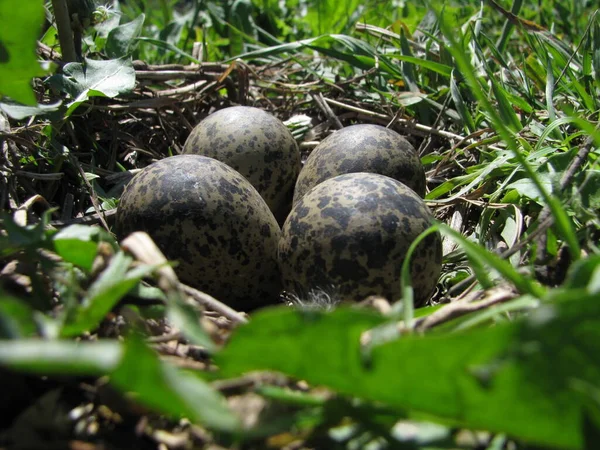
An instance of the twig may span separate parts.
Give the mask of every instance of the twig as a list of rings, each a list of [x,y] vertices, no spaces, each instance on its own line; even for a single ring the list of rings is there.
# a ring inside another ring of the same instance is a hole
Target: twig
[[[207,80],[201,80],[182,87],[172,89],[162,90],[156,92],[157,97],[161,97],[174,96],[193,92],[204,86],[209,86],[218,84],[214,81],[209,83]]]
[[[136,80],[168,81],[173,79],[188,78],[203,76],[204,74],[198,70],[194,71],[188,70],[143,70],[135,70]]]
[[[415,328],[419,331],[424,331],[440,324],[469,313],[485,309],[493,305],[507,301],[515,298],[515,292],[511,290],[501,289],[497,288],[496,290],[486,292],[487,298],[480,301],[476,301],[483,293],[480,291],[475,292],[461,300],[454,302],[423,318],[415,319]]]
[[[209,295],[185,284],[181,283],[184,293],[193,298],[193,299],[207,308],[217,312],[233,322],[239,324],[248,323],[248,319],[238,312]]]
[[[464,137],[453,133],[437,129],[420,124],[414,122],[406,119],[399,118],[394,122],[408,128],[413,128],[417,130],[443,137],[450,140],[456,140],[471,143],[476,141],[468,140]],[[325,98],[325,101],[330,104],[352,111],[376,118],[382,119],[388,122],[392,119],[389,115],[373,112],[368,110],[350,105],[331,99]],[[496,150],[501,150],[498,148],[493,148]]]
[[[59,180],[64,177],[64,172],[50,173],[45,174],[25,171],[21,170],[15,171],[15,175],[45,181],[54,181]]]
[[[331,123],[338,129],[342,129],[343,127],[341,122],[331,109],[325,100],[321,93],[312,94],[311,92],[311,96],[315,102],[328,118]]]
[[[182,335],[180,331],[176,331],[171,333],[157,336],[151,336],[146,339],[148,343],[164,343],[172,341],[181,339]]]
[[[55,220],[50,222],[50,225],[56,228],[61,228],[69,225],[78,224],[92,225],[101,223],[104,218],[105,223],[113,225],[116,217],[117,208],[115,208],[110,210],[104,211],[100,214],[101,213],[96,213],[86,216],[65,220]]]

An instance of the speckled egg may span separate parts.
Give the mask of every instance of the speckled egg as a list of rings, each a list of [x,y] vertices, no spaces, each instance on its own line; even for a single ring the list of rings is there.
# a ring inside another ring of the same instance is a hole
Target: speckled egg
[[[150,235],[168,259],[179,261],[175,269],[182,281],[207,293],[235,308],[248,310],[277,301],[280,288],[280,278],[276,257],[280,229],[271,211],[253,186],[239,173],[225,164],[214,159],[197,155],[180,155],[163,159],[146,167],[132,179],[123,192],[116,216],[116,233],[121,238],[134,231],[145,231]]]
[[[300,173],[295,186],[293,200],[294,204],[301,198],[313,187],[329,178],[348,173],[365,172],[382,174],[400,181],[415,191],[422,198],[425,194],[425,173],[417,153],[413,146],[404,138],[393,130],[378,125],[368,124],[361,124],[346,127],[331,134],[313,149]]]
[[[300,153],[296,142],[291,133],[281,121],[269,113],[253,107],[236,106],[220,110],[210,115],[196,126],[186,141],[183,150],[183,154],[197,154],[212,157],[227,164],[245,176],[258,191],[276,216],[283,221],[291,206],[294,184],[300,170]]]
[[[284,289],[301,298],[313,291],[321,289],[338,295],[343,299],[360,301],[370,295],[380,295],[393,302],[401,297],[400,273],[402,265],[409,247],[419,234],[432,224],[433,217],[425,203],[412,189],[392,178],[378,174],[366,173],[352,173],[331,178],[317,185],[295,204],[283,227],[278,249],[278,255]],[[422,305],[429,299],[436,284],[441,270],[442,254],[440,235],[436,233],[429,236],[418,247],[412,258],[411,271],[416,305]]]

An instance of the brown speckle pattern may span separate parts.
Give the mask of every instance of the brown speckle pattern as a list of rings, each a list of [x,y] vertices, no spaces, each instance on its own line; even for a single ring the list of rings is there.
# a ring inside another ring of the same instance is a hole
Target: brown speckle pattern
[[[381,295],[394,302],[401,297],[400,282],[401,267],[409,247],[418,235],[432,224],[432,215],[423,201],[415,192],[396,180],[382,175],[369,173],[352,173],[338,176],[324,181],[312,189],[294,205],[284,225],[278,249],[278,255],[284,288],[301,297],[314,289],[329,289],[333,287],[342,298],[360,301],[370,295]],[[411,269],[416,305],[422,305],[428,300],[436,284],[441,271],[442,253],[439,233],[429,236],[417,249],[413,257]]]
[[[367,124],[349,126],[337,131],[326,138],[312,151],[300,173],[295,187],[293,200],[294,204],[308,192],[311,188],[324,181],[335,176],[348,173],[365,172],[382,174],[400,181],[415,191],[422,198],[425,194],[425,173],[417,153],[413,146],[405,139],[394,131],[378,125]]]
[[[183,150],[183,154],[196,154],[212,157],[227,164],[245,176],[263,197],[276,216],[285,218],[289,209],[294,184],[300,170],[300,153],[296,142],[287,127],[278,119],[269,113],[253,107],[236,106],[220,110],[212,114],[198,124],[187,139]]]
[[[116,218],[116,233],[121,238],[134,231],[145,231],[152,237],[168,259],[178,261],[176,272],[182,281],[204,291],[235,308],[247,310],[277,301],[281,283],[275,254],[280,233],[279,226],[265,202],[251,184],[237,172],[225,164],[214,159],[197,155],[181,155],[163,159],[145,168],[132,179],[122,195]]]

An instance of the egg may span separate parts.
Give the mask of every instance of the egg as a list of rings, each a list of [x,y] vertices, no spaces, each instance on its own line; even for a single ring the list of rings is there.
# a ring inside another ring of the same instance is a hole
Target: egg
[[[284,225],[278,247],[278,256],[284,289],[300,299],[315,291],[326,291],[345,300],[359,301],[371,295],[382,296],[393,302],[401,297],[401,268],[410,246],[421,233],[433,224],[433,216],[424,202],[414,191],[402,183],[384,175],[360,172],[341,175],[326,180],[311,189],[295,203]],[[431,296],[441,271],[442,257],[441,238],[436,232],[428,236],[417,248],[411,260],[411,273],[416,306],[423,305]]]
[[[213,296],[234,308],[249,310],[278,301],[280,282],[276,254],[280,228],[268,206],[248,180],[229,166],[212,158],[198,155],[180,155],[163,159],[148,166],[136,175],[126,187],[121,197],[116,216],[116,234],[121,238],[134,231],[146,231],[169,260],[177,261],[176,272],[182,281]]]

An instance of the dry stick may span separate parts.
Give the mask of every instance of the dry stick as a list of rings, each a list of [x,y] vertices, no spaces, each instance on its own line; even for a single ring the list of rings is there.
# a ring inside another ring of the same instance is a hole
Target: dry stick
[[[342,129],[343,125],[339,119],[333,112],[325,100],[321,92],[316,94],[312,94],[310,95],[327,117],[330,122],[338,129]]]
[[[199,77],[204,76],[204,73],[199,71],[181,70],[170,70],[160,71],[136,70],[135,72],[137,80],[167,81],[175,79]]]
[[[160,288],[164,290],[177,290],[192,298],[195,302],[205,306],[221,314],[236,324],[247,323],[247,319],[240,313],[215,299],[209,295],[184,284],[179,281],[173,268],[167,264],[167,259],[147,233],[138,231],[132,233],[120,243],[122,249],[132,254],[140,261],[146,264],[163,264],[157,270],[159,278],[158,283]]]
[[[186,294],[193,298],[193,299],[207,308],[212,310],[218,313],[237,324],[243,324],[248,323],[248,320],[239,312],[226,305],[209,295],[196,289],[182,283],[180,284]]]
[[[117,208],[112,209],[104,211],[100,214],[96,213],[86,216],[65,220],[55,220],[50,222],[50,225],[56,228],[61,228],[70,225],[77,224],[94,225],[100,223],[104,219],[108,223],[113,224],[116,216]]]
[[[147,342],[152,343],[164,343],[172,341],[181,339],[182,335],[180,331],[176,331],[171,333],[157,336],[151,336],[146,339]]]
[[[205,80],[201,80],[182,87],[171,89],[165,90],[161,90],[156,92],[156,96],[158,97],[175,96],[181,94],[185,94],[193,92],[204,86],[209,84],[209,81]],[[210,82],[213,86],[218,83],[214,81]]]
[[[475,292],[470,296],[446,306],[430,315],[420,319],[416,319],[415,324],[415,330],[423,331],[450,320],[467,314],[473,312],[485,309],[491,306],[508,300],[512,300],[515,296],[515,293],[509,290],[502,290],[500,291],[491,293],[488,298],[481,301],[475,302],[477,296],[481,295],[481,292]]]
[[[437,129],[413,122],[409,120],[398,118],[395,123],[400,124],[408,128],[413,128],[417,130],[436,135],[452,140],[465,141],[464,137],[453,133]],[[368,116],[382,119],[388,121],[391,119],[388,115],[378,113],[343,103],[332,99],[324,99],[327,103],[355,112],[365,114]],[[500,148],[491,146],[489,147],[495,150],[501,150]],[[471,143],[470,140],[466,142]]]
[[[55,181],[59,180],[64,177],[64,172],[48,173],[44,174],[42,173],[38,173],[30,172],[22,170],[18,170],[14,172],[15,175],[43,181]]]
[[[197,64],[186,65],[178,64],[150,65],[140,60],[133,61],[133,65],[136,71],[154,72],[167,71],[184,71],[194,73],[204,73],[208,71],[225,71],[229,66],[229,64],[206,62],[202,63],[201,65]]]

